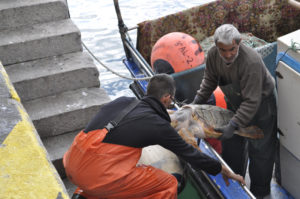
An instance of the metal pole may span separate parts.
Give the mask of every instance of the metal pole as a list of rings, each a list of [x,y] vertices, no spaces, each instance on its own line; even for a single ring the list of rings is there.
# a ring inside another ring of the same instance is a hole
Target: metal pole
[[[147,74],[147,76],[152,77],[154,74],[151,68],[148,67],[150,66],[147,66],[146,62],[145,64],[141,57],[140,58],[138,54],[129,43],[128,41],[125,41],[124,44],[127,48],[138,61],[141,65],[143,69],[144,69]]]
[[[126,38],[126,34],[125,34],[128,30],[128,29],[124,23],[122,18],[118,2],[118,0],[114,0],[114,4],[118,20],[118,24],[119,30],[121,37],[123,45],[124,50],[127,58],[129,59],[130,56],[129,51],[124,44],[125,38]]]

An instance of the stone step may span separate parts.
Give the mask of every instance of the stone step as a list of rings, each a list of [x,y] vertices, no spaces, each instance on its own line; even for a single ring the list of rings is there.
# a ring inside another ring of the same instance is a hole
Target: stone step
[[[59,174],[62,179],[66,178],[66,176],[62,161],[63,156],[65,153],[69,148],[73,141],[75,136],[79,133],[81,129],[79,130],[51,137],[43,138],[42,140],[45,147],[49,155],[50,159],[55,167]]]
[[[21,27],[13,29],[2,30],[0,33],[0,59],[4,66],[42,58],[64,54],[73,52],[82,51],[81,38],[81,34],[79,30],[70,18],[65,20],[63,20],[45,23],[37,24],[31,26]]]
[[[40,98],[23,103],[24,106],[32,120],[35,127],[41,138],[49,137],[84,128],[89,121],[98,111],[101,106],[106,103],[110,101],[110,99],[105,90],[101,88],[85,88],[72,91],[68,91],[57,95]]]
[[[34,25],[32,24],[47,22],[60,20],[69,18],[69,13],[68,8],[64,0],[0,0],[0,30],[7,29],[20,26],[29,25]]]
[[[38,98],[52,95],[71,90],[75,90],[80,88],[99,87],[100,85],[99,76],[99,72],[92,59],[86,52],[78,52],[74,53],[71,53],[58,56],[50,57],[22,63],[7,66],[6,70],[15,88],[23,102]]]

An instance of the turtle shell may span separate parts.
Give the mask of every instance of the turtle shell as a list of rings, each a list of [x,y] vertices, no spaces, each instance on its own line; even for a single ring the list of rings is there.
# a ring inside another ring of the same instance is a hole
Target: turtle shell
[[[228,124],[229,120],[233,117],[234,113],[231,111],[227,109],[224,109],[220,107],[211,105],[190,105],[188,106],[192,106],[195,110],[196,113],[199,118],[200,119],[205,122],[209,125],[213,127],[213,128],[217,128],[222,126]]]

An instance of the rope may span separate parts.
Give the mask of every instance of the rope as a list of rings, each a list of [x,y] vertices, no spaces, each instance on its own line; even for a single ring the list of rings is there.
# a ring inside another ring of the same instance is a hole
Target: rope
[[[136,81],[146,80],[150,80],[152,78],[150,77],[138,78],[134,78],[122,75],[118,73],[111,69],[100,61],[88,48],[82,41],[82,44],[84,47],[95,60],[102,66],[109,71],[118,76],[125,79]]]
[[[291,50],[295,52],[299,51],[300,49],[300,44],[296,42],[295,43],[292,39],[291,42],[291,46],[289,48],[288,47],[284,53],[278,60],[276,68],[278,67],[279,61],[281,61],[281,60],[286,54],[289,50]]]
[[[82,42],[82,44],[84,47],[95,60],[102,66],[109,71],[118,76],[125,79],[136,81],[146,80],[150,80],[152,78],[150,77],[138,78],[134,78],[122,75],[114,71],[104,64],[90,51],[86,45]],[[70,18],[71,18],[69,10],[68,0],[65,0],[68,10],[69,19]],[[134,27],[130,29],[134,29],[137,27]]]
[[[295,41],[291,40],[291,49],[296,52],[296,51],[300,50],[300,44],[297,42],[293,42]],[[299,47],[299,48],[298,49],[298,47]]]

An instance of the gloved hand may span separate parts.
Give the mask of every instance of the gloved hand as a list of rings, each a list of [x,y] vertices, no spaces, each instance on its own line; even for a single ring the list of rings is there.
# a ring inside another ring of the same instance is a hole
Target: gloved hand
[[[219,139],[221,140],[225,140],[228,139],[232,137],[234,133],[234,130],[238,129],[238,125],[234,122],[231,119],[228,124],[223,126],[219,128],[216,128],[213,130],[221,132],[222,134]]]

